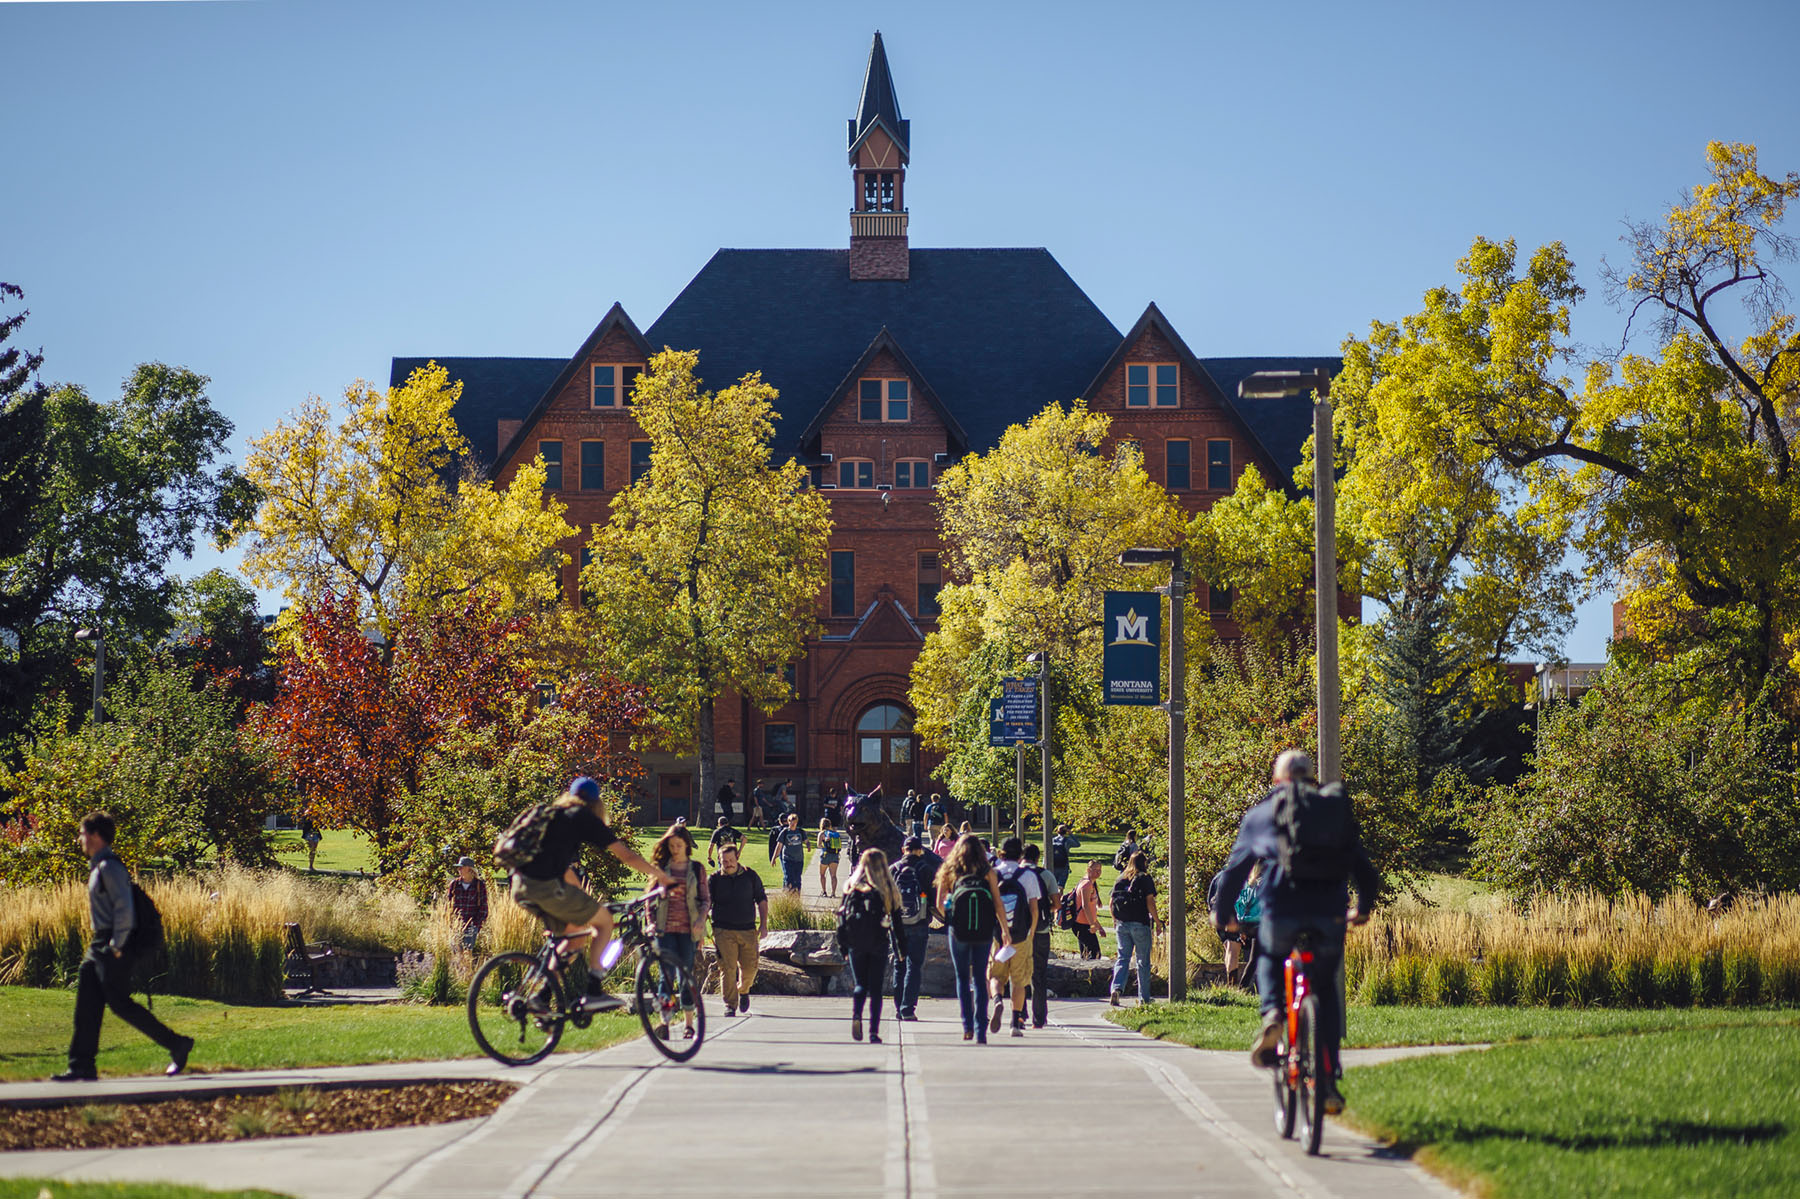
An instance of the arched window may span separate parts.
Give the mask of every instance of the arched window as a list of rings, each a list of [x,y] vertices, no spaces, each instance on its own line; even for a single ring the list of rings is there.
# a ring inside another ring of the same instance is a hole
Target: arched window
[[[893,704],[879,704],[867,710],[858,721],[857,727],[859,731],[882,732],[911,731],[913,717],[902,708]]]

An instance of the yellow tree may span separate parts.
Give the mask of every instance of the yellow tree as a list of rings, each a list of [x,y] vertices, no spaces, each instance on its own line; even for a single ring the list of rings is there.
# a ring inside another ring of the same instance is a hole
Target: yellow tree
[[[776,391],[754,374],[714,393],[702,390],[694,374],[698,352],[666,350],[653,357],[633,392],[634,415],[651,444],[650,470],[614,500],[611,520],[594,534],[592,560],[582,576],[584,594],[599,627],[599,654],[610,671],[649,690],[656,721],[668,739],[697,743],[702,796],[715,793],[715,703],[729,689],[770,712],[791,697],[781,668],[800,656],[806,639],[818,632],[817,600],[828,579],[829,504],[807,485],[807,471],[792,459],[774,466],[771,447]]]
[[[462,387],[434,362],[414,372],[402,386],[380,390],[359,382],[346,390],[340,415],[316,396],[252,443],[245,473],[261,490],[264,499],[254,518],[237,527],[235,538],[246,545],[245,569],[259,586],[279,586],[292,601],[329,594],[350,595],[392,646],[401,612],[435,612],[479,589],[492,589],[503,598],[503,610],[550,611],[560,594],[556,569],[566,560],[556,544],[576,531],[561,518],[565,506],[543,495],[544,467],[540,460],[520,468],[509,487],[499,489],[465,469],[470,450],[451,417]]]
[[[911,694],[923,742],[946,752],[952,787],[961,795],[986,799],[1010,789],[1004,753],[987,748],[987,700],[1000,676],[1019,671],[1025,653],[1049,650],[1055,671],[1059,732],[1054,750],[1080,778],[1102,778],[1087,767],[1123,759],[1104,751],[1113,726],[1130,726],[1139,714],[1099,709],[1098,662],[1103,592],[1151,585],[1144,569],[1119,565],[1118,555],[1132,546],[1173,547],[1181,538],[1180,510],[1143,469],[1141,450],[1128,441],[1102,454],[1110,420],[1077,401],[1067,408],[1053,403],[1024,426],[1011,426],[991,453],[971,456],[942,474],[936,499],[952,584],[941,593],[939,628],[929,636],[913,671]],[[1144,778],[1134,768],[1120,785],[1142,789]]]

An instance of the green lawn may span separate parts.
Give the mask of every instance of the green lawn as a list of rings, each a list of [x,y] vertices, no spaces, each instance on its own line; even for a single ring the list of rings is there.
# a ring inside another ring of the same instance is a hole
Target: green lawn
[[[1800,1011],[1789,1009],[1615,1009],[1363,1006],[1350,1006],[1346,1047],[1494,1043],[1549,1038],[1598,1037],[1677,1030],[1694,1031],[1730,1028],[1778,1026],[1787,1029],[1800,1028]],[[1145,1009],[1124,1008],[1106,1013],[1112,1021],[1150,1036],[1208,1049],[1246,1050],[1259,1021],[1255,1000],[1244,992],[1209,987],[1193,1001],[1180,1004],[1157,1004]]]
[[[1638,1199],[1692,1199],[1697,1196],[1782,1197],[1800,1194],[1800,1127],[1794,1111],[1800,1094],[1800,1026],[1705,1027],[1599,1038],[1534,1040],[1475,1053],[1419,1058],[1350,1070],[1345,1079],[1349,1123],[1412,1150],[1427,1167],[1489,1196],[1628,1195]]]
[[[211,1001],[158,996],[154,1012],[176,1030],[198,1040],[189,1068],[204,1071],[286,1068],[391,1061],[480,1057],[469,1030],[464,1008],[401,1004],[318,1007],[284,1006],[236,1006]],[[0,1080],[13,1081],[46,1077],[64,1068],[74,1006],[74,991],[3,986],[0,999]],[[167,1065],[167,1056],[158,1047],[109,1014],[103,1026],[99,1067],[103,1076],[157,1073]],[[623,1014],[598,1015],[588,1029],[567,1028],[560,1050],[593,1050],[628,1039],[641,1031],[638,1021]]]
[[[177,1184],[149,1183],[74,1182],[56,1179],[0,1178],[0,1199],[287,1199],[285,1195],[263,1190],[218,1191]]]
[[[367,836],[354,830],[321,829],[321,840],[316,857],[315,868],[322,871],[355,871],[374,873],[373,843]],[[286,829],[266,834],[281,864],[303,871],[307,868],[307,848],[298,830]]]

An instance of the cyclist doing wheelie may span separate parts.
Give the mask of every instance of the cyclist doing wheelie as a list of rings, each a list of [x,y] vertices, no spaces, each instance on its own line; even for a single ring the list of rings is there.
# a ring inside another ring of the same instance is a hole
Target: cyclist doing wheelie
[[[613,917],[608,908],[582,887],[573,867],[584,845],[606,850],[628,867],[668,887],[677,880],[649,862],[604,823],[604,807],[599,782],[584,775],[573,780],[566,793],[552,804],[534,807],[521,816],[496,845],[496,858],[512,867],[510,894],[520,907],[540,918],[550,929],[571,937],[592,934],[588,948],[589,971],[587,989],[579,1004],[582,1011],[595,1012],[621,1008],[625,1002],[603,990],[603,955],[612,939]]]
[[[1286,750],[1275,760],[1270,792],[1244,815],[1235,845],[1216,889],[1212,919],[1221,936],[1238,928],[1233,903],[1257,861],[1266,863],[1262,882],[1257,974],[1263,1022],[1251,1047],[1252,1063],[1263,1068],[1274,1066],[1283,1030],[1283,973],[1285,960],[1302,933],[1310,933],[1314,975],[1319,979],[1320,1024],[1328,1071],[1320,1081],[1328,1115],[1340,1113],[1344,1104],[1335,1082],[1339,1070],[1338,1049],[1344,1029],[1342,966],[1347,905],[1346,879],[1354,880],[1358,906],[1349,923],[1366,923],[1380,881],[1364,848],[1351,806],[1341,784],[1317,785],[1311,760],[1302,750]]]

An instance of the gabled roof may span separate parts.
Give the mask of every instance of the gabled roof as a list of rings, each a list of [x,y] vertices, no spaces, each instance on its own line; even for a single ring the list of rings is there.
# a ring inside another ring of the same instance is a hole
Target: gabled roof
[[[1294,488],[1293,472],[1302,464],[1304,443],[1312,432],[1312,400],[1308,394],[1270,399],[1238,399],[1238,385],[1243,379],[1258,371],[1324,369],[1334,376],[1343,368],[1341,356],[1299,356],[1295,357],[1233,357],[1200,359],[1200,364],[1262,444],[1281,472],[1281,478],[1269,481],[1289,489]]]
[[[846,250],[719,250],[644,335],[652,346],[700,350],[699,372],[709,388],[726,386],[753,370],[781,392],[778,410],[794,420],[776,434],[781,454],[802,451],[800,433],[837,394],[839,385],[884,326],[965,433],[970,451],[990,450],[1010,424],[1026,422],[1047,404],[1075,400],[1117,343],[1120,334],[1046,249],[912,249],[909,280],[851,281]]]
[[[415,370],[433,361],[445,368],[452,380],[463,382],[463,391],[453,410],[453,417],[484,473],[491,473],[498,456],[498,421],[519,418],[527,412],[569,362],[565,358],[506,357],[408,357],[391,359],[390,386],[400,387]]]
[[[848,122],[848,148],[850,163],[854,165],[858,148],[871,131],[878,126],[883,128],[896,144],[903,164],[910,160],[910,122],[902,120],[880,31],[875,31],[858,108],[858,115]]]
[[[495,473],[524,444],[533,436],[536,426],[554,400],[584,366],[590,353],[605,337],[616,329],[623,330],[646,359],[650,356],[649,344],[620,304],[616,300],[603,318],[545,389],[523,419],[523,423],[506,445],[502,446],[490,467],[490,473]]]
[[[924,399],[941,418],[951,436],[950,442],[952,457],[958,456],[968,448],[967,436],[958,420],[945,406],[925,378],[884,325],[859,359],[850,368],[833,391],[833,398],[842,396],[853,381],[861,377],[879,353],[885,350],[893,356],[913,382],[916,396]],[[817,413],[799,438],[801,446],[809,446],[818,435],[834,406],[829,400],[820,406]]]
[[[1198,379],[1217,404],[1235,419],[1267,458],[1275,464],[1280,476],[1268,482],[1291,490],[1292,472],[1302,461],[1303,442],[1311,433],[1311,400],[1305,396],[1266,400],[1240,401],[1237,392],[1238,382],[1254,371],[1276,369],[1312,369],[1314,365],[1327,366],[1334,375],[1341,366],[1340,360],[1319,358],[1256,358],[1198,359],[1153,301],[1093,378],[1084,395],[1093,396],[1107,377],[1120,368],[1132,348],[1145,331],[1153,328],[1174,346],[1180,365]]]

